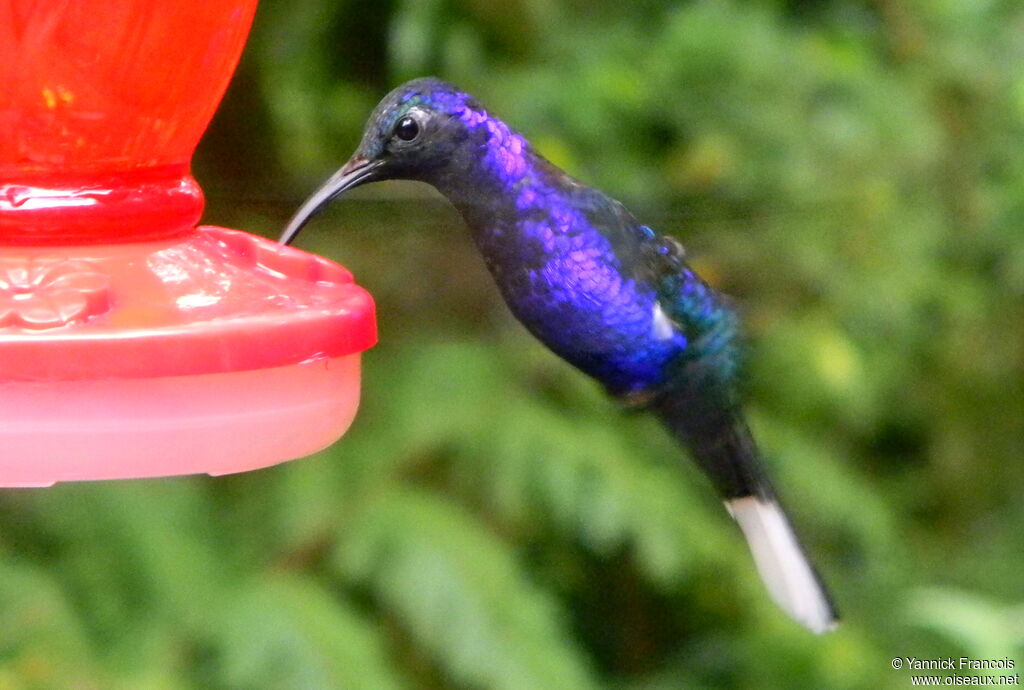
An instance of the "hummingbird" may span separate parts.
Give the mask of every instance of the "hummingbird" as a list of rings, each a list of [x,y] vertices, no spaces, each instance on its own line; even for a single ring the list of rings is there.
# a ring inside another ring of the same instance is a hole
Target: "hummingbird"
[[[386,95],[370,116],[360,143],[351,158],[304,202],[289,221],[279,241],[288,245],[316,213],[345,191],[370,182],[397,179],[421,181],[433,186],[458,210],[512,314],[550,350],[601,384],[610,395],[627,405],[654,414],[712,482],[744,536],[770,597],[792,618],[817,634],[834,629],[839,618],[824,584],[806,554],[765,471],[758,448],[744,417],[739,392],[742,352],[739,319],[728,298],[711,288],[688,264],[681,244],[638,221],[620,202],[574,178],[541,156],[528,141],[468,94],[437,78],[421,78],[405,83]]]

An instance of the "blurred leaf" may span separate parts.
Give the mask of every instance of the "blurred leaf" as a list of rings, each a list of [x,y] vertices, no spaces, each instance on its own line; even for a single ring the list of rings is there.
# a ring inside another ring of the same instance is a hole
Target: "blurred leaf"
[[[331,688],[386,690],[407,686],[393,671],[379,628],[314,581],[293,576],[276,576],[251,581],[240,590],[228,605],[220,626],[220,648],[223,660],[222,677],[227,687],[272,689]]]
[[[16,689],[66,687],[101,688],[103,677],[94,659],[87,633],[83,628],[77,613],[59,584],[43,570],[16,564],[3,557],[0,561],[0,686]]]
[[[456,681],[482,687],[503,688],[579,688],[596,687],[587,663],[568,635],[556,601],[530,581],[508,548],[467,514],[427,492],[398,488],[368,498],[365,510],[347,525],[339,539],[335,563],[344,579],[357,582],[372,591],[382,606],[394,612],[415,638]]]
[[[997,659],[1004,658],[1016,659],[1019,664],[1024,657],[1024,605],[1001,605],[977,594],[946,588],[933,587],[916,589],[907,607],[910,617],[920,625],[939,632],[957,644],[973,659]]]

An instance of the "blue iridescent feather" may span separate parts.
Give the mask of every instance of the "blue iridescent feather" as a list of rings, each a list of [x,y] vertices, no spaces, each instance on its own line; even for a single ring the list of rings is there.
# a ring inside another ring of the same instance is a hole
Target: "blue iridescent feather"
[[[355,155],[297,211],[281,239],[287,243],[319,208],[346,189],[377,179],[414,179],[433,185],[461,212],[488,267],[513,314],[551,350],[604,385],[609,392],[657,415],[714,483],[744,533],[770,594],[792,617],[819,633],[835,627],[836,613],[825,590],[802,549],[763,470],[755,442],[745,422],[738,399],[739,321],[725,298],[706,284],[686,263],[680,245],[637,221],[619,202],[565,174],[535,152],[526,140],[453,85],[433,79],[412,80],[388,95],[375,110]]]
[[[734,378],[737,359],[737,319],[724,300],[685,265],[679,246],[636,221],[618,202],[564,174],[533,150],[529,143],[465,94],[437,87],[425,95],[407,96],[406,103],[448,113],[462,122],[480,154],[437,182],[437,186],[462,211],[474,233],[474,238],[512,312],[537,337],[559,355],[604,384],[613,394],[631,396],[665,388],[683,361],[704,360],[728,379]]]

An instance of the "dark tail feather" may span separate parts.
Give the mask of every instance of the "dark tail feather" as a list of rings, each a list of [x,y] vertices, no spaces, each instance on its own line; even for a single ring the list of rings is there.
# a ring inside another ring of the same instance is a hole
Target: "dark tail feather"
[[[834,629],[838,623],[838,615],[824,584],[806,554],[764,471],[755,443],[744,421],[733,405],[726,403],[709,408],[710,398],[706,394],[697,396],[679,395],[666,395],[651,405],[664,424],[691,453],[698,464],[719,490],[730,513],[738,523],[747,541],[759,573],[771,597],[788,615],[814,632],[821,633]]]
[[[683,428],[663,415],[663,422],[688,449],[697,463],[712,481],[724,500],[753,496],[767,500],[774,499],[774,490],[766,474],[753,438],[742,418],[737,414],[725,412],[712,416],[708,416],[699,423]]]

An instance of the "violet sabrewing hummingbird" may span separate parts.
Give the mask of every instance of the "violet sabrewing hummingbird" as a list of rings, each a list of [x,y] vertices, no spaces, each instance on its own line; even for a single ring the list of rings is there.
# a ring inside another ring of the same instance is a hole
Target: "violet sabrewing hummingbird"
[[[356,153],[303,204],[289,222],[280,240],[286,245],[325,204],[352,187],[379,180],[399,179],[423,181],[435,187],[460,211],[505,301],[516,318],[549,349],[600,383],[614,397],[655,414],[713,482],[747,540],[757,568],[773,600],[794,619],[818,634],[833,629],[839,620],[827,592],[804,551],[766,475],[756,445],[743,416],[738,391],[741,350],[738,319],[727,299],[709,286],[687,265],[681,245],[636,220],[621,203],[569,176],[537,153],[525,138],[498,119],[473,98],[440,79],[426,78],[411,81],[390,92],[373,111]]]

